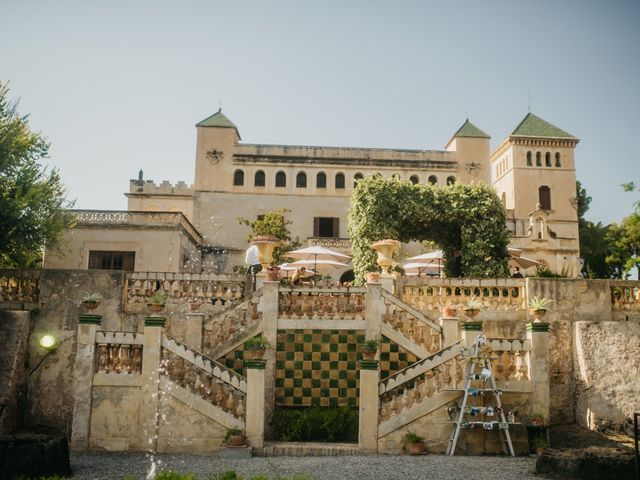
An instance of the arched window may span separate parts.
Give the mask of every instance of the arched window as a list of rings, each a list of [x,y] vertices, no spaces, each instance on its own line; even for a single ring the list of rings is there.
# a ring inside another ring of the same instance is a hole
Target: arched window
[[[280,171],[276,173],[275,182],[275,186],[278,187],[286,187],[286,174],[282,171]]]
[[[259,187],[264,187],[266,182],[265,181],[265,175],[264,171],[260,170],[255,173],[254,182],[254,186]]]
[[[561,167],[561,156],[560,152],[556,152],[555,157],[555,166],[557,167]]]
[[[316,183],[316,188],[326,188],[326,175],[324,172],[320,172],[317,174]]]
[[[552,165],[551,160],[551,156],[550,152],[546,152],[545,155],[545,166],[547,167],[551,167]]]
[[[337,173],[335,177],[335,188],[338,189],[344,189],[345,187],[345,177],[343,173]]]
[[[428,177],[428,183],[432,185],[437,185],[438,183],[437,177],[434,175],[432,175]]]
[[[447,185],[451,185],[455,184],[456,180],[454,176],[448,176],[446,182]]]
[[[415,185],[419,183],[419,177],[416,175],[411,175],[410,178],[410,182]]]
[[[400,174],[395,173],[393,174],[392,174],[391,178],[398,180],[400,180],[401,179]]]
[[[551,205],[550,188],[547,186],[540,186],[539,189],[539,201],[540,209],[545,210],[551,210]]]
[[[526,165],[528,166],[532,166],[532,156],[531,151],[527,151],[526,156]]]
[[[234,171],[233,184],[235,186],[243,186],[244,184],[244,171],[239,169]]]
[[[363,174],[358,172],[354,176],[354,189],[356,186],[358,181],[364,178]]]
[[[538,167],[542,166],[541,159],[541,152],[537,151],[539,152],[536,152],[536,166]]]
[[[305,172],[299,172],[296,177],[296,187],[299,188],[306,188],[307,186],[307,177]]]

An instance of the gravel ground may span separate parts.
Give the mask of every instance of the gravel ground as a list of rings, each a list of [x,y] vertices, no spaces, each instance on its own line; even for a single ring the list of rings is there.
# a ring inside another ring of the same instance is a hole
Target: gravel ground
[[[527,457],[468,457],[462,456],[450,457],[438,455],[414,456],[346,456],[324,457],[258,457],[243,459],[234,459],[187,455],[159,455],[154,458],[158,469],[170,469],[184,473],[191,472],[202,480],[213,474],[218,474],[228,470],[234,470],[248,479],[255,475],[261,474],[272,477],[305,473],[318,480],[349,479],[385,480],[394,479],[417,480],[427,479],[466,480],[529,480],[542,478],[534,474],[535,458]],[[152,462],[150,456],[139,454],[72,454],[71,461],[75,480],[121,479],[124,475],[132,475],[138,479],[145,479]]]

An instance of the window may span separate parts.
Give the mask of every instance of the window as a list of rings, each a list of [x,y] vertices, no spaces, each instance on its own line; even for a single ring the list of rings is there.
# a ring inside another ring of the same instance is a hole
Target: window
[[[557,167],[561,167],[561,156],[560,152],[556,152],[555,157],[555,166]]]
[[[361,173],[356,173],[354,176],[354,189],[356,186],[358,181],[364,178],[363,174]]]
[[[532,166],[532,156],[531,151],[527,151],[526,158],[526,165],[528,166]]]
[[[448,185],[454,185],[456,180],[454,176],[448,176],[447,179],[446,184]]]
[[[537,151],[539,152],[536,152],[536,166],[538,167],[542,166],[541,161],[541,152]]]
[[[428,183],[432,185],[437,185],[438,183],[437,177],[434,175],[432,175],[428,177]]]
[[[546,152],[545,155],[545,166],[547,167],[551,167],[552,165],[551,160],[551,156],[550,152]]]
[[[414,185],[419,183],[419,177],[417,175],[413,175],[411,176],[410,177],[410,182]]]
[[[243,170],[237,170],[234,172],[233,185],[236,186],[243,186],[244,184],[244,174]]]
[[[306,173],[302,172],[299,172],[296,177],[296,187],[299,188],[306,188],[307,186],[307,178]]]
[[[316,183],[316,188],[326,188],[326,175],[324,172],[320,172],[317,174]]]
[[[337,173],[335,177],[335,188],[338,189],[344,189],[345,187],[345,177],[343,173]]]
[[[264,187],[265,185],[265,172],[260,170],[255,173],[254,184],[254,186],[259,187]]]
[[[95,269],[118,270],[130,271],[134,271],[135,259],[135,252],[102,251],[90,251],[89,256],[88,269]]]
[[[282,171],[280,171],[276,173],[275,182],[275,186],[278,187],[286,187],[286,174]]]
[[[541,186],[539,189],[539,201],[540,209],[545,210],[551,210],[551,205],[550,188],[547,186]]]
[[[333,238],[339,238],[339,218],[333,217],[314,217],[314,237]]]

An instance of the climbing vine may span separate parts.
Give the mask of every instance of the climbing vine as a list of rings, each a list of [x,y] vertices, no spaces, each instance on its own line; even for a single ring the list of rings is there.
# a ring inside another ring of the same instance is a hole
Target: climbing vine
[[[349,233],[351,238],[354,270],[357,284],[363,282],[368,271],[380,271],[375,261],[376,256],[370,245],[375,241],[388,238],[404,242],[429,240],[435,242],[443,251],[445,262],[445,272],[448,277],[504,277],[509,275],[507,246],[509,239],[504,209],[494,190],[487,185],[469,185],[457,184],[444,187],[414,184],[394,178],[386,179],[373,177],[359,181],[351,197],[351,205],[349,213]]]

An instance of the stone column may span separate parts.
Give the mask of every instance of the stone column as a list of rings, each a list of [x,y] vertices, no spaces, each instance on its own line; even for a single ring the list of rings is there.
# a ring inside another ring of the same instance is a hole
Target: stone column
[[[387,291],[392,294],[394,294],[394,279],[392,275],[386,273],[382,273],[380,276],[380,281],[383,289]]]
[[[366,325],[365,338],[368,340],[379,340],[382,320],[382,315],[384,311],[384,304],[381,295],[382,285],[379,283],[366,283],[365,314],[365,319]]]
[[[262,288],[263,294],[258,305],[259,309],[262,313],[263,336],[269,343],[272,346],[266,350],[265,357],[266,362],[265,375],[265,385],[264,389],[265,395],[265,418],[269,418],[274,407],[275,399],[275,357],[278,327],[277,323],[278,317],[278,294],[279,282],[271,281],[264,281]]]
[[[482,321],[473,321],[471,322],[461,322],[460,327],[462,332],[462,336],[463,342],[466,347],[470,349],[472,348],[474,343],[477,336],[482,334]]]
[[[143,450],[157,451],[157,435],[159,411],[159,386],[162,336],[166,322],[166,318],[161,316],[145,316],[142,370],[142,381],[140,411],[140,445]]]
[[[377,453],[378,439],[378,426],[379,404],[378,386],[379,378],[379,366],[377,360],[362,360],[359,362],[360,370],[359,387],[360,391],[359,406],[359,433],[358,437],[359,449],[361,453]]]
[[[77,345],[77,351],[74,370],[74,388],[73,395],[74,399],[71,440],[70,446],[72,450],[81,451],[87,450],[89,446],[89,438],[91,414],[92,382],[95,369],[95,342],[96,332],[101,323],[102,316],[95,314],[80,314],[78,318]]]
[[[459,321],[458,317],[451,317],[447,318],[443,317],[439,317],[439,323],[442,328],[443,345],[442,346],[443,349],[457,342],[460,338]]]
[[[532,399],[531,406],[532,412],[539,412],[544,414],[546,420],[549,421],[550,407],[549,366],[549,355],[548,340],[549,322],[527,323],[527,338],[531,344],[531,350],[529,356],[529,378],[532,383]]]
[[[260,448],[264,446],[265,414],[265,375],[266,361],[262,360],[247,360],[245,363],[247,379],[246,408],[246,437],[251,447]]]
[[[186,316],[187,320],[185,338],[185,342],[189,347],[198,351],[203,351],[202,345],[203,335],[203,327],[204,313],[187,313]]]

